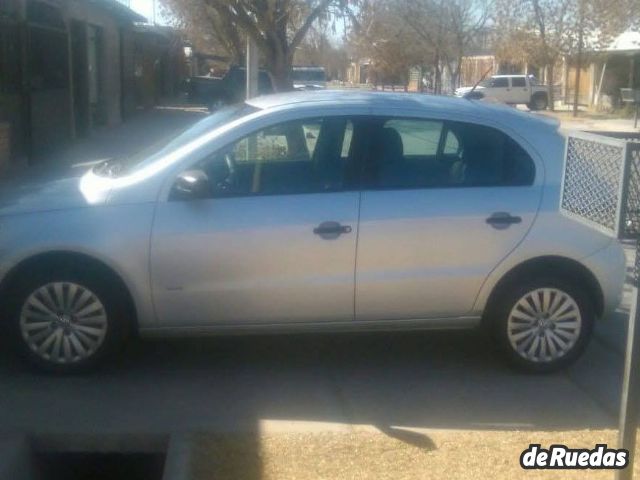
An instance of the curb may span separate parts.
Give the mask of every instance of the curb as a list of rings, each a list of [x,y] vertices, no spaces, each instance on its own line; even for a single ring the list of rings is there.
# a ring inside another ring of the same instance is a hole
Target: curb
[[[176,434],[171,434],[169,439],[162,480],[189,480],[191,477],[191,455],[193,443],[193,435],[186,433],[180,433]]]

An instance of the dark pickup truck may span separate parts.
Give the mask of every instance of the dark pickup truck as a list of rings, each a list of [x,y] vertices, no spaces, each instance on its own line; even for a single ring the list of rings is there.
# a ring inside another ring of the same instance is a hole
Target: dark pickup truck
[[[223,105],[236,103],[242,101],[246,98],[246,69],[238,66],[232,66],[222,78],[206,76],[198,76],[190,78],[188,87],[189,98],[192,103],[198,103],[207,105],[211,111]],[[326,75],[323,67],[294,66],[291,73],[291,78],[294,90],[314,90],[326,88]],[[271,80],[266,70],[259,70],[258,81],[258,94],[261,95],[275,92]]]
[[[246,69],[241,67],[231,67],[225,75],[221,78],[202,76],[191,77],[188,90],[189,100],[193,103],[201,103],[207,105],[211,111],[222,105],[240,102],[246,98]],[[269,75],[266,71],[260,69],[258,77],[258,95],[270,93],[274,91]]]

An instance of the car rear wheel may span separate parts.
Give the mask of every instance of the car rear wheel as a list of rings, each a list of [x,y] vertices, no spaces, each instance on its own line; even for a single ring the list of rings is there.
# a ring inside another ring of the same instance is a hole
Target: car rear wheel
[[[576,360],[585,348],[592,331],[594,316],[593,306],[582,290],[568,281],[556,279],[545,279],[539,278],[510,289],[499,299],[494,315],[494,333],[499,345],[511,364],[523,370],[535,372],[546,372],[561,369]]]
[[[94,367],[124,342],[126,311],[120,306],[124,303],[116,295],[116,289],[110,288],[107,281],[88,272],[46,273],[36,273],[19,281],[12,293],[13,303],[10,307],[10,319],[13,332],[13,339],[18,349],[33,365],[45,370],[60,373],[83,371]]]

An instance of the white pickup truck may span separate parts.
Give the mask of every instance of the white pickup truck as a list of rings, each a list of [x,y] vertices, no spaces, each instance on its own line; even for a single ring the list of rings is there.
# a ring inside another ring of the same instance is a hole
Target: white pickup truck
[[[461,97],[474,99],[487,98],[492,98],[508,104],[525,104],[532,110],[544,110],[548,104],[548,87],[538,84],[536,78],[530,75],[495,75],[481,82],[473,90],[473,87],[463,87],[456,90],[455,95]]]

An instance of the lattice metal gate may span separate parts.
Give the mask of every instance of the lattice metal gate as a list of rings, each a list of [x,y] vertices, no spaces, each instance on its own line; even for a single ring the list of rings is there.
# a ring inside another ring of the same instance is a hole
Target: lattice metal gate
[[[634,298],[630,312],[620,418],[619,446],[630,451],[630,464],[626,469],[618,471],[617,479],[631,479],[633,474],[633,461],[640,406],[640,325],[638,305],[639,301],[638,292],[640,268],[640,135],[617,133],[600,134],[576,132],[568,135],[565,153],[565,169],[561,192],[561,212],[602,232],[622,240],[634,242],[636,248],[635,265],[631,275],[634,293]]]

